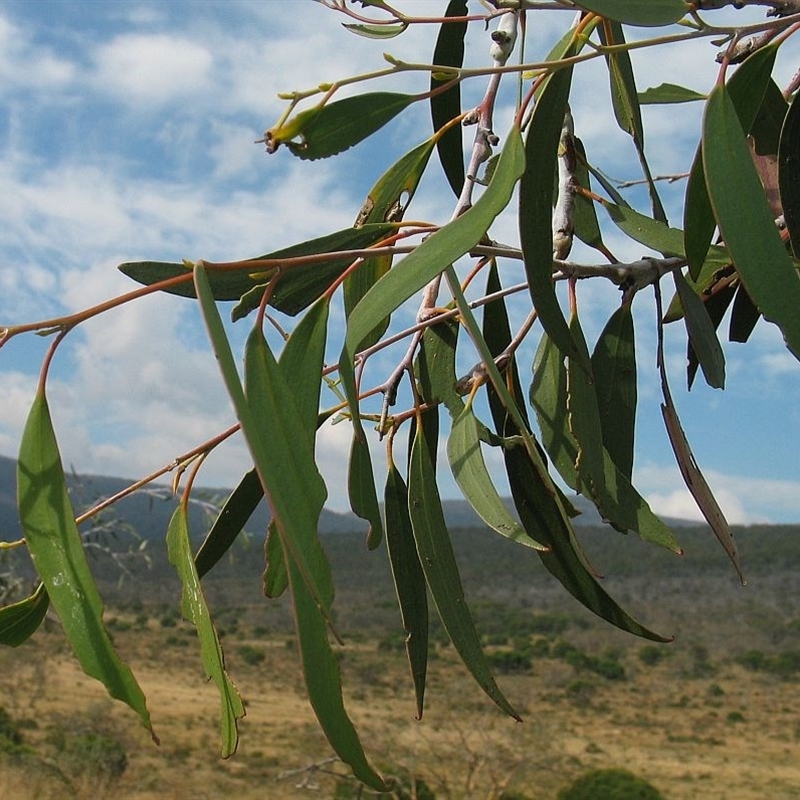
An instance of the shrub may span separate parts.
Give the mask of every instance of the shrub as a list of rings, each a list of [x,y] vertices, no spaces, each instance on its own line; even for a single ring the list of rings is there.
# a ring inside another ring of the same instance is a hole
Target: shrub
[[[569,786],[561,790],[558,795],[558,800],[663,800],[663,795],[653,786],[645,780],[624,769],[618,768],[597,769],[580,777]]]
[[[252,666],[256,666],[264,661],[266,656],[262,649],[248,645],[240,645],[237,652],[244,662]]]
[[[532,661],[525,653],[518,650],[502,650],[489,653],[488,658],[490,664],[493,669],[502,674],[529,672],[532,668]]]
[[[117,779],[123,774],[127,766],[127,754],[122,744],[116,739],[108,735],[89,732],[91,733],[67,734],[59,737],[59,760],[67,771],[74,775],[83,774],[102,777],[108,779]]]
[[[645,645],[639,649],[638,654],[639,659],[647,666],[653,666],[661,662],[666,654],[663,648],[653,645]]]

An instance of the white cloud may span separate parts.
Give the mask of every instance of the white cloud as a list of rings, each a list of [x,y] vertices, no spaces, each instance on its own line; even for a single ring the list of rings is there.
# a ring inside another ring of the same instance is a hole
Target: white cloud
[[[163,34],[125,34],[116,37],[109,43],[100,46],[96,54],[96,80],[99,86],[110,92],[123,102],[162,104],[196,94],[209,87],[214,58],[207,48],[185,38]]]

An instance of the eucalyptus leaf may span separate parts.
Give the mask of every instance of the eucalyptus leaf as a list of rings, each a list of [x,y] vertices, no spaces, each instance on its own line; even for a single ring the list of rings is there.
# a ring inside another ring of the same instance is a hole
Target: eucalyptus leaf
[[[636,26],[662,26],[677,22],[692,10],[692,5],[681,0],[580,0],[574,4],[586,10],[619,22]]]
[[[238,745],[238,728],[237,721],[245,715],[243,702],[225,669],[223,655],[218,634],[213,624],[192,554],[188,531],[188,517],[186,504],[181,503],[176,509],[169,525],[166,542],[169,560],[179,575],[182,586],[182,611],[184,618],[191,622],[197,631],[201,648],[202,660],[207,678],[213,680],[220,694],[222,751],[222,757],[227,758],[234,754]]]
[[[642,105],[649,104],[677,104],[697,101],[706,99],[706,95],[676,84],[668,83],[663,83],[655,87],[652,87],[638,94],[639,103]]]
[[[29,639],[43,622],[49,606],[49,597],[43,583],[40,583],[31,595],[16,602],[0,608],[0,645],[17,647]]]
[[[54,610],[59,617],[66,637],[85,673],[101,682],[111,696],[125,703],[138,714],[142,722],[155,738],[143,693],[130,669],[118,656],[103,622],[103,603],[90,570],[67,490],[61,459],[46,397],[41,390],[34,399],[22,436],[17,465],[17,486],[20,521],[30,555]]]
[[[448,182],[456,197],[460,195],[465,175],[462,131],[459,125],[447,130],[442,136],[437,138],[437,151]],[[464,42],[467,30],[467,19],[456,22],[445,21],[441,24],[434,51],[432,64],[459,68],[463,65],[464,51]],[[430,100],[431,117],[434,131],[438,130],[461,113],[460,82],[445,91],[432,94]],[[450,0],[445,13],[445,18],[466,17],[468,10],[466,0]],[[441,79],[432,73],[430,87],[434,91],[450,78]]]
[[[765,318],[780,327],[789,350],[800,359],[800,279],[777,231],[752,160],[736,111],[724,86],[717,86],[712,92],[708,102],[704,123],[703,154],[708,190],[719,228],[748,293]],[[747,197],[747,205],[741,202]]]

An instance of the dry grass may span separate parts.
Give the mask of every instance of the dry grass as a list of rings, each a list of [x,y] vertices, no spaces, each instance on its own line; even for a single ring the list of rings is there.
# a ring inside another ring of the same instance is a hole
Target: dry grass
[[[585,769],[621,765],[653,782],[669,800],[800,798],[800,744],[795,683],[748,671],[721,657],[711,675],[697,669],[697,655],[683,649],[651,667],[635,656],[641,643],[631,640],[622,658],[629,679],[611,682],[592,673],[580,674],[559,659],[537,659],[531,674],[501,677],[499,683],[526,720],[520,725],[501,715],[471,682],[450,648],[440,648],[431,663],[426,715],[417,722],[403,654],[379,652],[373,640],[348,646],[342,660],[349,708],[372,758],[383,770],[403,770],[424,778],[440,798],[493,798],[504,788],[545,800]],[[152,623],[147,628],[115,632],[115,642],[143,685],[161,745],[157,748],[129,710],[109,700],[103,689],[81,673],[57,629],[40,633],[20,650],[0,652],[0,704],[22,725],[24,739],[35,754],[0,759],[0,797],[18,800],[64,797],[152,800],[331,797],[341,765],[325,761],[332,756],[303,695],[295,651],[286,646],[286,635],[256,638],[245,629],[225,639],[229,668],[247,704],[239,753],[227,762],[218,758],[218,699],[213,686],[204,680],[194,639],[183,627],[163,629]],[[94,774],[76,774],[59,761],[53,743],[56,731],[91,730],[121,740],[128,754],[128,767],[116,783]],[[264,661],[250,665],[236,650],[244,643],[264,650]],[[320,771],[304,769],[322,762]]]

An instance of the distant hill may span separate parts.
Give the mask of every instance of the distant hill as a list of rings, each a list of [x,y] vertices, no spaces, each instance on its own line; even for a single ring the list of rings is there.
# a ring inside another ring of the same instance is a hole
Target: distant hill
[[[170,494],[169,488],[158,484],[124,499],[105,512],[104,521],[118,520],[120,524],[130,526],[143,538],[159,538],[163,536],[177,502]],[[131,484],[133,480],[104,476],[67,474],[67,484],[77,514],[94,505],[100,500],[114,495]],[[16,460],[0,456],[0,539],[10,540],[21,537],[21,532],[16,504]],[[207,529],[209,505],[218,507],[230,493],[230,489],[214,488],[197,488],[192,494],[199,502],[193,505],[190,521],[193,531]],[[465,500],[443,500],[443,509],[450,528],[467,529],[486,527]],[[320,533],[333,534],[366,531],[366,524],[351,513],[341,513],[325,509],[320,520]],[[602,523],[592,503],[579,495],[570,499],[582,514],[573,521],[580,526],[595,526]],[[246,528],[252,532],[263,531],[268,523],[267,508],[262,501]],[[666,519],[667,524],[682,527],[692,524],[684,520]]]

